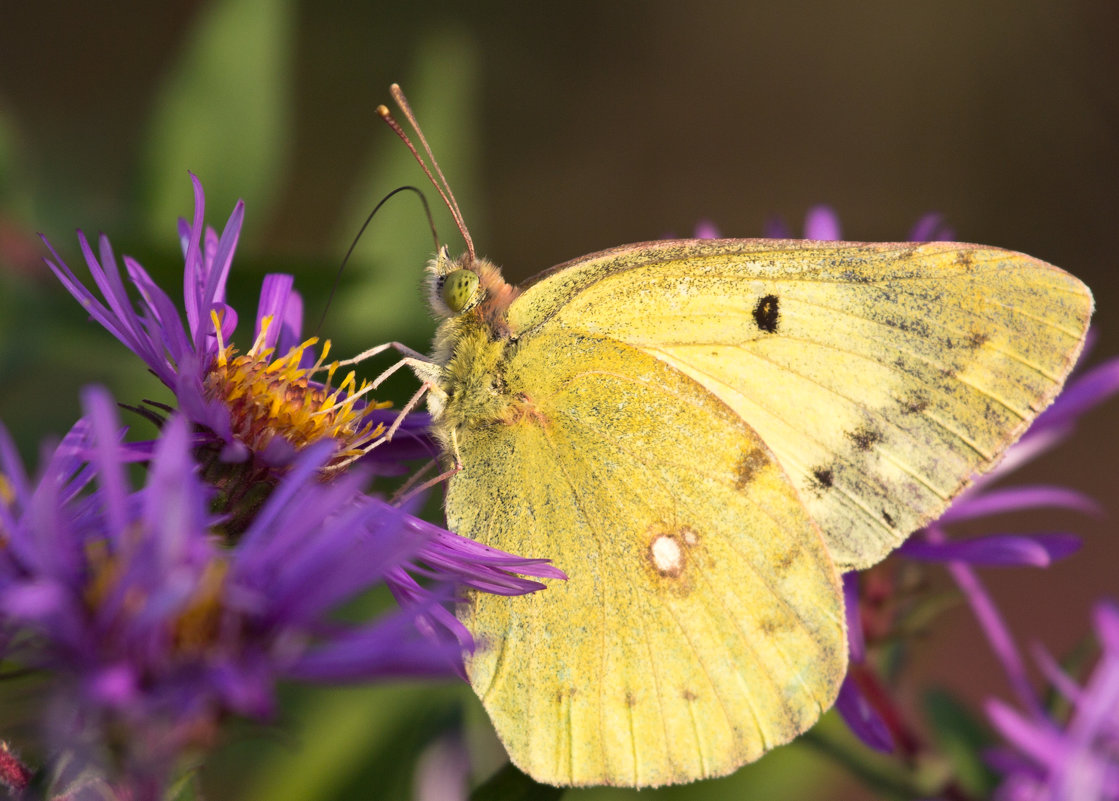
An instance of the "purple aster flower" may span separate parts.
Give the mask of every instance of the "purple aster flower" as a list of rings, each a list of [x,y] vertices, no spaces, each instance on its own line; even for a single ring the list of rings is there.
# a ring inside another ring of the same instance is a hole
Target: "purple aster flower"
[[[185,320],[173,301],[134,259],[124,256],[125,282],[108,238],[99,237],[97,253],[81,231],[77,238],[97,292],[83,284],[44,237],[51,256],[45,262],[90,315],[145,362],[151,371],[174,392],[179,408],[190,421],[209,433],[224,462],[252,460],[268,467],[285,466],[299,449],[326,436],[336,441],[336,452],[324,467],[331,471],[347,465],[382,442],[386,416],[369,414],[384,405],[366,401],[369,384],[358,385],[351,371],[334,384],[336,365],[325,363],[331,343],[325,342],[317,358],[312,350],[317,338],[300,341],[303,306],[290,275],[269,275],[263,281],[252,346],[243,355],[230,343],[239,315],[225,300],[225,289],[244,215],[244,204],[239,201],[220,235],[204,224],[204,195],[200,181],[191,174],[195,199],[193,223],[179,220],[179,234],[185,261],[183,299]],[[410,429],[404,438],[423,438]],[[128,284],[140,299],[134,303]]]
[[[252,494],[255,479],[276,480],[268,465],[288,466],[298,450],[326,438],[336,445],[321,469],[333,475],[362,456],[363,467],[376,473],[404,473],[403,462],[435,453],[425,413],[400,418],[397,413],[364,399],[370,386],[356,384],[352,373],[333,386],[335,364],[327,365],[328,341],[316,359],[310,349],[316,339],[299,342],[303,307],[290,275],[269,275],[263,282],[252,347],[242,356],[228,343],[237,322],[237,312],[225,302],[225,286],[243,220],[244,206],[239,201],[220,235],[204,225],[204,195],[200,181],[192,174],[195,202],[193,222],[179,221],[179,233],[185,260],[183,302],[186,318],[136,261],[126,256],[123,260],[129,280],[140,299],[134,306],[107,237],[99,238],[99,259],[82,233],[78,232],[83,254],[102,300],[78,280],[51,245],[47,264],[90,315],[145,361],[154,374],[176,393],[181,413],[192,423],[217,436],[218,459],[207,460],[205,450],[215,442],[195,435],[196,457],[202,457],[205,478],[223,494],[237,498]],[[429,548],[424,561],[438,577],[450,569],[465,585],[488,592],[520,594],[528,589],[522,580],[508,575],[509,567],[536,566],[525,574],[562,578],[560,571],[468,541],[409,515],[407,525],[439,547]],[[226,532],[238,533],[256,511],[258,496],[239,506],[218,501],[214,507],[244,515],[237,525],[223,523]],[[401,601],[422,593],[412,577],[389,570],[389,583]],[[220,464],[249,456],[266,467],[256,474],[233,471],[223,472]],[[399,426],[391,443],[380,435],[392,422]],[[326,383],[311,380],[325,372]]]
[[[1119,609],[1113,601],[1102,601],[1094,609],[1095,630],[1101,653],[1086,682],[1081,686],[1068,676],[1044,650],[1037,649],[1037,660],[1059,696],[1069,705],[1069,712],[1062,718],[1048,711],[1023,713],[998,700],[987,702],[987,713],[995,727],[1006,739],[1007,745],[988,753],[988,760],[1004,777],[994,797],[1000,801],[1112,801],[1119,798]]]
[[[451,674],[460,670],[461,653],[471,638],[443,607],[457,584],[505,594],[523,593],[543,586],[507,572],[561,578],[561,573],[537,560],[521,560],[452,535],[360,492],[365,471],[354,469],[323,483],[318,476],[335,448],[327,439],[304,448],[232,547],[225,547],[209,508],[212,491],[201,479],[193,459],[189,423],[182,415],[171,415],[151,451],[146,485],[134,492],[124,470],[137,454],[122,444],[122,429],[108,393],[93,388],[83,395],[85,416],[47,457],[39,480],[29,479],[5,430],[0,432],[0,661],[49,674],[54,695],[47,714],[49,743],[85,764],[98,765],[115,793],[133,799],[158,798],[179,758],[212,742],[224,717],[233,714],[264,720],[273,714],[275,682],[282,679],[329,681]],[[403,601],[401,610],[355,623],[340,623],[332,615],[342,604],[383,582]],[[422,587],[412,574],[434,578]]]

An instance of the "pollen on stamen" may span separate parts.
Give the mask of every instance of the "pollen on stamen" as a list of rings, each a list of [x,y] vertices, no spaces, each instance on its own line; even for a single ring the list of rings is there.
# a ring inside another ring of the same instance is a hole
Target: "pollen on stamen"
[[[282,356],[274,358],[275,349],[265,345],[268,330],[273,321],[270,317],[262,319],[260,332],[247,354],[238,354],[235,348],[222,342],[218,317],[215,312],[212,317],[219,342],[218,352],[205,379],[206,396],[221,401],[230,410],[233,436],[255,452],[261,452],[278,437],[297,450],[323,438],[332,438],[339,444],[335,455],[323,469],[327,472],[342,468],[378,445],[386,428],[381,424],[374,424],[366,418],[370,411],[391,406],[389,402],[375,402],[364,399],[372,389],[368,381],[357,382],[351,370],[337,386],[333,386],[337,364],[325,365],[331,342],[325,340],[319,358],[309,367],[301,366],[305,352],[319,341],[313,337],[292,348]],[[326,372],[325,382],[312,381],[314,375]]]

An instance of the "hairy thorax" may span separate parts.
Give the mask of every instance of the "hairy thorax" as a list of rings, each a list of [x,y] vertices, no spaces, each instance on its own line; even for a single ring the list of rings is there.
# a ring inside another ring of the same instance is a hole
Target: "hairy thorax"
[[[441,367],[435,391],[429,394],[428,405],[433,417],[432,429],[447,453],[455,453],[454,443],[461,443],[467,431],[504,423],[516,416],[517,393],[506,384],[506,366],[516,344],[509,337],[495,336],[493,329],[476,315],[468,313],[444,320],[437,333],[435,360]]]

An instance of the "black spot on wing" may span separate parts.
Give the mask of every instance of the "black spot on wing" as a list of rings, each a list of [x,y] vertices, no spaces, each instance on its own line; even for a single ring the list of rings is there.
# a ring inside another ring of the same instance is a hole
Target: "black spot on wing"
[[[824,467],[819,467],[812,470],[812,476],[818,488],[823,489],[829,489],[833,486],[834,480],[834,474],[832,469]]]
[[[847,433],[848,438],[853,442],[857,450],[863,452],[869,451],[877,444],[883,442],[883,436],[881,432],[867,425],[865,425]]]
[[[925,411],[929,406],[929,401],[923,394],[917,393],[912,393],[900,399],[900,402],[903,413],[908,414],[919,414]]]
[[[881,513],[882,518],[887,525],[891,527],[895,526],[895,520],[893,516],[888,513],[884,508]]]
[[[779,300],[777,296],[771,294],[760,298],[753,311],[753,315],[759,330],[769,333],[776,332],[779,321]]]
[[[988,342],[990,337],[985,332],[973,331],[966,339],[966,346],[971,349],[978,349]]]

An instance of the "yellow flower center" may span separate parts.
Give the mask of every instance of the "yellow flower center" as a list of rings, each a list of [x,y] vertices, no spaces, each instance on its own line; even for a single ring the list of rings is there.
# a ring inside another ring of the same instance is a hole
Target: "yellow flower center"
[[[0,472],[0,505],[7,507],[11,507],[15,500],[15,493],[10,480],[4,473]],[[0,551],[7,548],[9,536],[1,521],[0,524]]]
[[[348,372],[340,384],[332,387],[338,363],[323,366],[331,347],[329,340],[324,342],[319,358],[312,367],[300,367],[305,350],[318,343],[317,337],[309,338],[280,357],[274,358],[274,348],[265,347],[266,334],[273,322],[271,317],[263,319],[260,332],[249,352],[240,356],[234,347],[222,341],[219,321],[216,312],[211,315],[219,341],[218,353],[204,382],[208,397],[220,399],[230,410],[234,437],[255,452],[260,452],[279,436],[298,450],[323,437],[338,441],[338,450],[326,467],[327,471],[340,469],[369,451],[384,433],[384,426],[365,420],[369,410],[388,407],[392,403],[360,402],[372,390],[368,381],[358,385],[353,371]],[[311,383],[312,375],[326,372],[324,383]]]
[[[189,605],[175,619],[174,636],[177,649],[182,652],[198,653],[204,651],[208,645],[216,640],[219,632],[222,610],[222,591],[228,570],[228,563],[224,559],[208,562]]]

